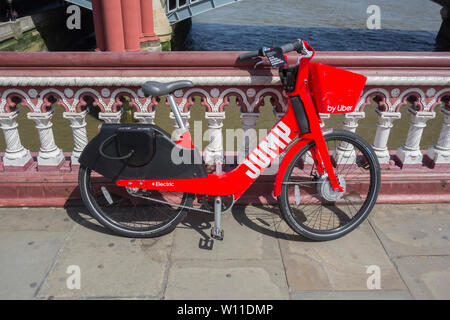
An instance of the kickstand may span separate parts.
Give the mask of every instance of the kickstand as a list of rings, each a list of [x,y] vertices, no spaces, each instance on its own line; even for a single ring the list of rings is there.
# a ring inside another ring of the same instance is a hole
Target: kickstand
[[[224,238],[224,232],[222,228],[221,229],[221,224],[222,204],[222,200],[220,196],[216,196],[214,203],[214,210],[215,224],[213,228],[211,230],[211,237],[214,239],[219,240],[223,240]]]

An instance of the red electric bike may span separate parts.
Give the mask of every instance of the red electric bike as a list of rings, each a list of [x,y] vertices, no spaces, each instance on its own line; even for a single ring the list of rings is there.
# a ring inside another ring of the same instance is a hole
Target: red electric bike
[[[165,96],[168,100],[180,130],[175,140],[158,126],[147,124],[103,124],[98,135],[87,145],[80,157],[79,183],[82,199],[93,216],[104,226],[122,235],[132,237],[154,237],[171,232],[190,210],[214,213],[215,223],[211,231],[212,238],[222,240],[224,235],[221,225],[221,214],[231,208],[233,204],[277,157],[281,159],[275,179],[273,194],[278,200],[282,216],[290,227],[299,234],[314,240],[331,240],[342,236],[353,230],[368,216],[376,201],[380,186],[380,166],[371,145],[354,133],[346,130],[322,129],[319,113],[346,113],[354,110],[366,81],[364,76],[311,61],[315,51],[304,41],[298,40],[290,44],[275,48],[265,48],[240,55],[239,60],[255,59],[256,64],[268,63],[274,68],[278,68],[283,87],[289,99],[288,110],[243,162],[230,172],[208,174],[199,152],[193,145],[189,131],[185,127],[175,101],[171,94],[176,90],[194,86],[191,81],[179,81],[168,83],[148,82],[143,85],[142,90],[146,96]],[[291,51],[300,53],[296,64],[289,64],[285,54]],[[192,206],[196,197],[203,205],[199,208]]]

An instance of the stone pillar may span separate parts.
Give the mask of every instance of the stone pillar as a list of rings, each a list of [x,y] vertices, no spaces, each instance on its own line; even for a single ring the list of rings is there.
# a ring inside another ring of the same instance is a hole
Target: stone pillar
[[[258,143],[257,139],[257,135],[255,130],[256,126],[256,121],[259,119],[260,115],[259,113],[241,113],[240,118],[242,119],[243,139],[242,144],[239,148],[238,153],[238,160],[237,158],[238,163],[242,163],[245,159],[249,153]]]
[[[38,132],[41,145],[38,157],[38,168],[43,167],[58,167],[62,165],[64,160],[64,156],[61,149],[57,147],[54,140],[54,136],[52,128],[53,124],[52,125],[51,119],[54,113],[53,109],[50,111],[45,113],[33,112],[29,112],[27,115],[28,119],[35,121]]]
[[[390,133],[393,126],[393,121],[401,118],[401,112],[388,112],[380,111],[378,108],[374,110],[378,115],[377,129],[376,132],[373,145],[372,146],[381,164],[389,164],[390,158],[389,149],[388,151],[387,145]]]
[[[422,164],[422,154],[420,148],[420,142],[422,137],[423,131],[426,126],[426,122],[431,119],[435,118],[436,115],[435,112],[428,112],[418,111],[409,106],[408,111],[411,115],[410,126],[405,144],[397,150],[396,157],[402,165],[405,164]]]
[[[92,6],[95,32],[97,47],[97,51],[104,51],[105,49],[105,40],[104,23],[102,13],[102,0],[93,0],[92,2]]]
[[[123,33],[125,49],[127,51],[140,51],[141,22],[140,19],[140,0],[121,0],[122,19],[123,27]]]
[[[121,110],[117,112],[100,112],[99,115],[99,119],[103,120],[106,123],[120,123],[121,118],[122,114],[122,110]]]
[[[319,113],[320,118],[322,122],[320,124],[321,129],[323,129],[324,128],[326,124],[325,123],[326,120],[330,119],[331,115],[332,114],[326,113]]]
[[[170,41],[172,37],[172,29],[165,13],[163,1],[159,0],[152,0],[153,2],[154,31],[159,38],[161,43]]]
[[[341,142],[336,148],[334,156],[336,163],[341,164],[354,163],[356,159],[356,154],[354,149],[352,145],[346,142]],[[358,121],[365,117],[365,112],[354,112],[352,113],[345,114],[345,118],[343,124],[343,129],[351,132],[355,133],[358,126]]]
[[[3,162],[5,167],[21,167],[25,170],[32,162],[32,158],[30,154],[29,150],[25,149],[21,143],[21,142],[18,130],[18,125],[16,119],[19,114],[19,110],[7,113],[0,113],[0,127],[3,131],[5,139],[6,144],[6,148],[5,153],[3,158]]]
[[[365,118],[365,112],[354,112],[350,113],[346,113],[344,117],[345,117],[343,124],[343,129],[355,133],[358,126],[358,121],[363,118]]]
[[[450,163],[450,109],[441,106],[441,112],[444,116],[443,126],[438,140],[436,145],[435,145],[429,149],[426,155],[435,164]]]
[[[101,2],[101,11],[103,23],[104,37],[104,50],[109,51],[125,51],[124,37],[122,15],[122,11],[121,0],[96,0]]]
[[[174,115],[172,111],[171,110],[169,117],[171,118],[170,119],[174,120],[174,130],[172,134],[172,139],[174,140],[178,140],[179,136],[184,133],[180,129]],[[181,118],[184,125],[186,129],[189,129],[190,125],[189,122],[190,116],[190,112],[180,112]]]
[[[141,33],[140,46],[142,50],[147,51],[153,52],[157,51],[161,51],[161,46],[160,41],[154,30],[153,4],[153,0],[140,0],[140,7]]]
[[[205,117],[208,121],[208,136],[210,141],[209,145],[205,148],[205,163],[209,165],[222,165],[224,152],[223,147],[223,138],[222,133],[223,121],[225,118],[225,112],[206,112]]]
[[[138,120],[140,123],[149,124],[155,124],[155,119],[156,111],[151,111],[153,112],[135,112],[134,114],[134,118]]]
[[[78,160],[83,150],[88,142],[86,127],[86,123],[85,118],[88,112],[89,111],[85,110],[79,113],[75,112],[64,112],[63,117],[69,120],[73,132],[74,144],[74,150],[72,151],[71,162],[72,165],[79,165]]]
[[[140,0],[141,23],[142,31],[142,37],[144,41],[154,41],[159,40],[158,36],[155,33],[154,29],[153,6],[153,0]]]

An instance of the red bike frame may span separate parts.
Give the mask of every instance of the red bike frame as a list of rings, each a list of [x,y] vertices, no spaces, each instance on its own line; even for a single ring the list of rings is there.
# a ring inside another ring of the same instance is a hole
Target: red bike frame
[[[120,180],[116,181],[117,186],[145,189],[170,191],[219,196],[233,195],[237,200],[275,159],[281,153],[286,151],[278,170],[275,181],[274,192],[275,197],[280,196],[282,181],[286,170],[290,162],[299,151],[310,142],[314,141],[315,145],[312,154],[316,166],[317,172],[321,175],[326,172],[333,190],[340,192],[344,191],[335,174],[320,125],[321,121],[317,110],[312,99],[309,86],[310,74],[310,60],[314,57],[314,51],[305,41],[305,44],[313,53],[310,57],[306,57],[300,60],[295,90],[288,94],[289,100],[287,113],[274,126],[266,137],[262,139],[254,150],[246,157],[245,161],[233,170],[222,174],[209,174],[206,178],[186,179],[142,180]],[[303,103],[311,132],[302,134],[300,130],[291,99],[298,96]],[[190,136],[185,133],[179,143],[186,147],[190,147]]]

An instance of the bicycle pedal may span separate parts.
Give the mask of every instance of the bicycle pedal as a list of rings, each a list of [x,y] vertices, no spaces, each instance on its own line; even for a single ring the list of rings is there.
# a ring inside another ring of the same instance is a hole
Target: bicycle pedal
[[[222,229],[218,229],[214,227],[212,228],[211,229],[211,236],[213,239],[222,241],[224,238],[224,230]]]

